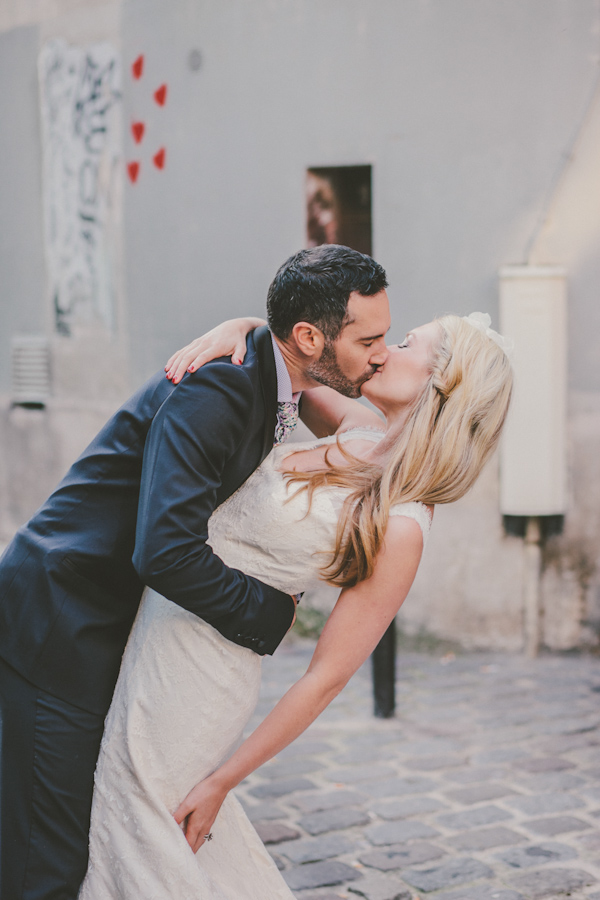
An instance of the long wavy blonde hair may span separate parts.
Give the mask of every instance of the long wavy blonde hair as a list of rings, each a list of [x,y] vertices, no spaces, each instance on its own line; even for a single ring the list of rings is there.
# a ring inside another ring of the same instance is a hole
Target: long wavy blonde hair
[[[448,315],[436,320],[440,327],[440,339],[433,351],[430,376],[423,390],[415,400],[407,419],[399,430],[389,429],[369,461],[359,460],[337,443],[345,459],[345,464],[331,465],[326,456],[324,468],[311,472],[291,471],[287,473],[290,484],[298,484],[301,491],[307,491],[310,504],[315,489],[327,485],[349,489],[339,522],[333,556],[321,571],[325,581],[341,587],[349,587],[371,576],[386,530],[390,508],[395,504],[418,500],[428,504],[449,503],[462,497],[473,484],[498,442],[511,397],[513,376],[511,365],[505,353],[491,338],[461,317]]]

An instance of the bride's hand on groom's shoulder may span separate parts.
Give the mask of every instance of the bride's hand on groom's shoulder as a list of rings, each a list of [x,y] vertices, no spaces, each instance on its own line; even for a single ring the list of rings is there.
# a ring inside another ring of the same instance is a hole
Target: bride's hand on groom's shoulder
[[[266,324],[264,320],[253,317],[246,317],[225,321],[172,355],[165,367],[166,377],[176,385],[187,372],[193,372],[211,360],[224,356],[230,356],[234,364],[240,365],[244,360],[246,353],[246,338],[248,333],[259,326]]]
[[[227,793],[215,780],[211,775],[193,788],[173,814],[177,824],[181,826],[187,841],[194,853],[204,844],[208,836],[212,840],[211,829]],[[215,840],[219,836],[215,834]]]

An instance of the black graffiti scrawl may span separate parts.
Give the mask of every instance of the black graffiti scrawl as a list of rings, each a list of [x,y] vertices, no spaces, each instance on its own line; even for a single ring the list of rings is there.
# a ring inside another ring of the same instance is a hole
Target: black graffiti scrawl
[[[112,328],[114,313],[114,286],[113,281],[115,190],[120,158],[119,109],[121,98],[119,61],[115,48],[105,42],[85,48],[71,46],[60,39],[45,44],[40,56],[39,66],[44,162],[44,202],[48,272],[56,331],[69,337],[76,328],[99,323]]]

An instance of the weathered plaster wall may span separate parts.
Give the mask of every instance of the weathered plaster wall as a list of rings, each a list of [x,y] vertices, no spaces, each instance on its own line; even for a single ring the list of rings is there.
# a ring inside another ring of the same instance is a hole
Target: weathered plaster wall
[[[119,0],[2,0],[0,7],[0,32],[7,31],[21,26],[34,25],[40,26],[43,38],[59,35],[66,39],[74,41],[98,39],[100,31],[104,30],[105,34],[118,32]]]
[[[0,129],[0,152],[4,163],[0,175],[0,427],[0,541],[9,539],[15,528],[35,510],[110,413],[131,390],[125,352],[125,313],[122,266],[122,138],[120,113],[103,107],[102,87],[92,70],[74,88],[72,72],[70,100],[67,79],[52,82],[52,90],[40,90],[39,60],[58,39],[72,62],[91,46],[112,47],[120,64],[119,2],[5,2],[0,7],[0,119],[12,127]],[[12,335],[45,334],[51,345],[51,397],[45,410],[11,408],[9,352]],[[69,318],[70,327],[59,332],[54,299],[66,250],[70,252],[69,266],[63,266],[71,286],[88,282]],[[101,136],[111,114],[109,126],[112,154],[94,155],[94,135]],[[55,148],[53,179],[43,167],[49,144]],[[86,254],[84,229],[80,228],[76,240],[73,232],[87,215],[90,252]],[[95,158],[101,159],[100,172],[92,172]],[[52,114],[43,128],[42,109]],[[73,138],[77,134],[79,156],[73,152]],[[74,111],[81,100],[79,118]],[[50,85],[42,75],[41,85]]]
[[[39,44],[39,33],[37,27],[26,27],[0,36],[0,121],[11,125],[0,129],[0,157],[3,161],[0,176],[0,280],[1,285],[0,312],[0,390],[7,390],[9,383],[8,361],[11,335],[28,329],[45,330],[47,313],[44,303],[45,291],[45,267],[43,241],[41,169],[41,144],[39,114],[39,98],[36,63]]]
[[[600,224],[597,199],[600,194],[600,82],[597,78],[568,155],[563,159],[531,245],[529,260],[533,265],[555,262],[565,265],[569,274],[569,366],[570,382],[568,427],[570,448],[570,504],[565,520],[564,534],[552,540],[546,549],[543,582],[545,642],[550,646],[562,649],[598,640],[600,632],[600,354],[597,349],[600,332]]]

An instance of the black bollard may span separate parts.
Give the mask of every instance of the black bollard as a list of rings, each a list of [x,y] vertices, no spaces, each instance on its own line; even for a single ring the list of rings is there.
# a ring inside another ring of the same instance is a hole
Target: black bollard
[[[394,715],[395,707],[395,659],[396,633],[395,620],[392,621],[372,654],[373,691],[374,695],[374,716],[381,718],[389,718]]]

